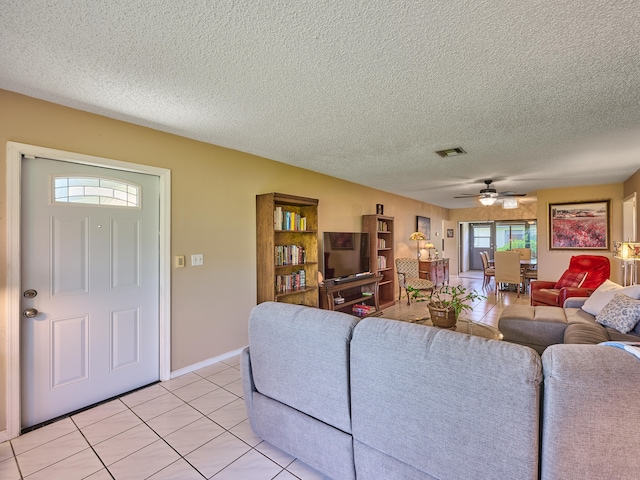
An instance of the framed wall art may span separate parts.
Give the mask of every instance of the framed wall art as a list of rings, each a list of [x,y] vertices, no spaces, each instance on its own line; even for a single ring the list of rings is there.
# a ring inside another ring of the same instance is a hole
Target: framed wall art
[[[549,204],[549,250],[609,250],[610,224],[610,199],[600,201],[588,201],[582,202]]]
[[[425,236],[427,240],[430,240],[431,227],[430,224],[430,218],[427,217],[417,216],[417,220],[416,231],[422,232]]]

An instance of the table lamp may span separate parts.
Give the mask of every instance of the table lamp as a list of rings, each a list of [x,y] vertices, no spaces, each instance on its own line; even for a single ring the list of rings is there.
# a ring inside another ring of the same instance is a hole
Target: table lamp
[[[417,231],[410,235],[409,239],[417,241],[417,257],[419,260],[420,256],[420,251],[419,242],[422,240],[426,240],[426,237],[424,233]]]
[[[630,280],[630,284],[636,284],[638,279],[637,276],[637,268],[635,262],[640,260],[640,243],[632,242],[628,242],[613,241],[614,248],[613,253],[614,258],[619,259],[623,261],[624,274],[624,286],[627,286],[627,271],[629,266],[631,271]]]
[[[435,248],[435,247],[436,246],[429,242],[424,247],[428,252],[428,259],[431,260],[432,258],[431,250]]]

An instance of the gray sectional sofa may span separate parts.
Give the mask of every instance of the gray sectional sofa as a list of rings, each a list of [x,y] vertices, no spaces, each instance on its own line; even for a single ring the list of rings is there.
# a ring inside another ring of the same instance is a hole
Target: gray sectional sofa
[[[607,280],[602,286],[595,290],[590,297],[573,297],[566,300],[563,307],[543,306],[509,305],[501,312],[498,327],[503,334],[503,340],[528,346],[541,353],[550,345],[561,344],[596,344],[609,341],[628,342],[640,342],[640,319],[638,309],[640,303],[636,303],[633,307],[617,312],[629,316],[631,322],[627,327],[631,330],[613,328],[606,318],[601,320],[604,324],[598,322],[596,318],[614,298],[616,293],[621,293],[631,299],[640,299],[640,285],[623,287]]]
[[[604,326],[596,322],[595,317],[580,308],[586,299],[577,297],[567,299],[564,307],[512,305],[506,306],[501,315],[498,327],[503,334],[505,341],[526,345],[541,353],[550,345],[561,344],[595,344],[608,341],[640,341],[640,325],[628,333],[621,333],[613,328]]]
[[[257,435],[335,480],[362,479],[568,479],[637,478],[640,471],[640,432],[635,428],[639,406],[640,365],[637,358],[619,349],[604,346],[560,345],[549,347],[542,356],[525,346],[382,318],[358,319],[346,314],[293,305],[267,302],[254,307],[249,320],[249,346],[243,351],[241,363],[244,394],[250,425]]]

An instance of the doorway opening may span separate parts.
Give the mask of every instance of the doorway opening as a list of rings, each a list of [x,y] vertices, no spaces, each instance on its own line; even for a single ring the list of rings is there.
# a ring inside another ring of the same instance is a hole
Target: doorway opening
[[[494,251],[512,250],[518,248],[531,248],[531,259],[537,259],[537,220],[530,220],[471,222],[460,222],[459,226],[461,243],[459,264],[460,273],[478,271],[483,269],[480,252],[485,251],[489,253],[489,258],[493,259]]]

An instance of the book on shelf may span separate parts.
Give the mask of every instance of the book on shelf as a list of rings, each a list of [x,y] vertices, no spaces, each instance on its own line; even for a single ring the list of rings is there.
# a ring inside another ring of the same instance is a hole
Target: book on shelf
[[[378,270],[387,268],[387,258],[384,256],[378,256],[377,259],[377,266]]]
[[[294,245],[277,245],[275,248],[275,266],[298,265],[306,263],[306,252],[304,246]]]
[[[388,225],[386,221],[378,220],[377,223],[377,227],[378,231],[380,231],[384,232],[388,231]]]
[[[284,211],[281,206],[276,206],[274,212],[274,229],[288,231],[303,231],[307,230],[307,222],[306,217],[302,216],[298,213],[291,211]]]
[[[275,279],[275,288],[276,294],[286,293],[293,291],[302,290],[306,288],[306,273],[303,269],[288,275],[277,275]]]
[[[386,239],[382,238],[378,238],[377,241],[377,248],[380,249],[385,249],[386,247]]]

